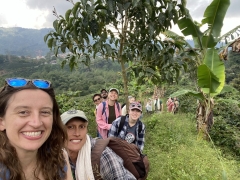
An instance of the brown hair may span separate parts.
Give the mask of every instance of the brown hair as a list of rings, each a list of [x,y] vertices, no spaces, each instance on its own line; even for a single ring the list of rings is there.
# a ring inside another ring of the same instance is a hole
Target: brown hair
[[[94,94],[92,98],[93,102],[95,100],[93,99],[97,96],[100,96],[98,97],[102,98],[101,94]]]
[[[48,138],[44,143],[38,150],[37,157],[37,164],[38,168],[42,173],[44,179],[51,179],[58,180],[66,178],[66,174],[67,166],[63,153],[64,144],[67,138],[67,134],[63,124],[60,117],[60,112],[55,97],[54,91],[52,87],[48,89],[41,89],[49,95],[53,103],[53,121],[52,130]],[[5,130],[0,132],[0,179],[5,180],[5,179],[16,180],[23,180],[24,177],[23,168],[20,163],[17,153],[15,149],[10,143],[6,134]],[[8,106],[8,102],[12,95],[19,91],[27,89],[39,89],[29,82],[26,86],[18,88],[14,88],[9,86],[4,86],[0,92],[0,117],[4,117]],[[38,179],[35,174],[34,172],[34,176]],[[6,174],[10,175],[8,178]]]

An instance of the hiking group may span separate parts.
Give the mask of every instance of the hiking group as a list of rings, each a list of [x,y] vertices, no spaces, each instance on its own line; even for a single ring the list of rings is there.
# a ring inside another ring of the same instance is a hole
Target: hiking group
[[[140,119],[142,112],[142,104],[134,100],[127,106],[126,115],[122,117],[122,106],[118,103],[119,91],[115,88],[111,88],[108,92],[104,89],[98,94],[93,95],[92,100],[96,106],[94,110],[97,126],[97,136],[99,137],[94,138],[88,135],[88,119],[83,111],[72,109],[61,114],[55,97],[54,91],[50,82],[46,80],[38,79],[31,80],[22,78],[9,78],[5,80],[5,84],[0,90],[0,180],[31,180],[35,179],[44,180],[54,179],[55,180],[90,180],[94,179],[111,180],[127,180],[146,179],[149,168],[149,163],[147,158],[143,153],[144,145],[145,125]]]
[[[160,113],[158,112],[163,112],[164,110],[164,108],[163,103],[161,99],[159,99],[157,95],[154,95],[152,99],[150,98],[147,100],[145,108],[146,108],[146,112],[149,114],[154,113],[152,112]],[[175,97],[173,98],[169,97],[166,103],[167,112],[175,114],[178,112],[179,108],[179,99]]]

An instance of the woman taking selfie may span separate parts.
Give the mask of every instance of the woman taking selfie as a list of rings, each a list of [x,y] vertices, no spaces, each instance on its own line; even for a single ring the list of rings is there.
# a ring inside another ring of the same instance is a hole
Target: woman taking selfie
[[[29,80],[21,78],[10,78],[5,80],[5,86],[0,89],[0,170],[0,180],[72,180],[71,171],[66,153],[63,150],[64,144],[67,138],[67,136],[61,121],[59,109],[55,98],[54,91],[49,81],[43,80]]]

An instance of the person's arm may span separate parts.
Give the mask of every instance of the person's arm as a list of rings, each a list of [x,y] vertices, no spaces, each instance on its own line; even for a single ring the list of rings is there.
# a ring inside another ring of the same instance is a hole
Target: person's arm
[[[100,173],[103,179],[106,180],[119,180],[117,179],[126,180],[136,180],[136,178],[134,176],[134,175],[124,168],[123,164],[123,160],[114,152],[109,148],[107,146],[106,148],[103,152],[100,159]]]
[[[175,106],[174,102],[172,102],[172,106],[171,113],[174,113],[174,110]]]
[[[96,117],[96,121],[98,125],[101,129],[105,129],[109,130],[111,128],[111,124],[109,124],[105,121],[107,120],[102,118],[106,118],[105,112],[102,116],[103,103],[102,105],[102,103],[98,105]]]
[[[67,152],[65,151],[67,150],[63,150],[63,152],[65,159],[67,167],[66,178],[65,180],[73,180],[71,169],[69,161]]]

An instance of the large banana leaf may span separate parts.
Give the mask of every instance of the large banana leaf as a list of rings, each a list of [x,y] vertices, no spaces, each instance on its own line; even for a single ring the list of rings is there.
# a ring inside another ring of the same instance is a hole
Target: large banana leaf
[[[196,25],[193,20],[190,14],[188,12],[187,15],[181,19],[179,21],[178,19],[178,24],[179,28],[181,31],[185,36],[192,35],[194,37],[200,38],[204,35],[203,34],[200,30],[199,26]]]
[[[213,91],[209,92],[211,93],[211,96],[213,96],[220,93],[222,90],[224,86],[225,82],[225,67],[222,61],[220,59],[217,50],[213,48],[209,49],[208,49],[205,56],[204,62],[217,78],[219,83],[220,83],[217,89],[215,89],[215,85],[216,84],[212,84],[214,87],[210,88],[215,91]]]
[[[197,99],[202,100],[206,98],[204,97],[203,93],[191,90],[185,89],[184,89],[182,90],[177,91],[170,95],[170,97],[177,97],[183,95],[190,95],[196,97]]]
[[[198,67],[197,78],[198,76],[198,85],[204,93],[211,95],[213,93],[215,93],[217,88],[219,87],[220,83],[217,77],[211,70],[207,65],[203,64]]]
[[[204,19],[202,20],[202,24],[208,24],[208,33],[209,31],[207,38],[205,37],[203,42],[203,46],[206,47],[214,47],[212,46],[216,43],[211,42],[214,40],[217,43],[219,37],[221,32],[221,29],[223,25],[223,21],[228,8],[230,4],[230,0],[213,0],[211,4],[207,7],[204,13]]]

